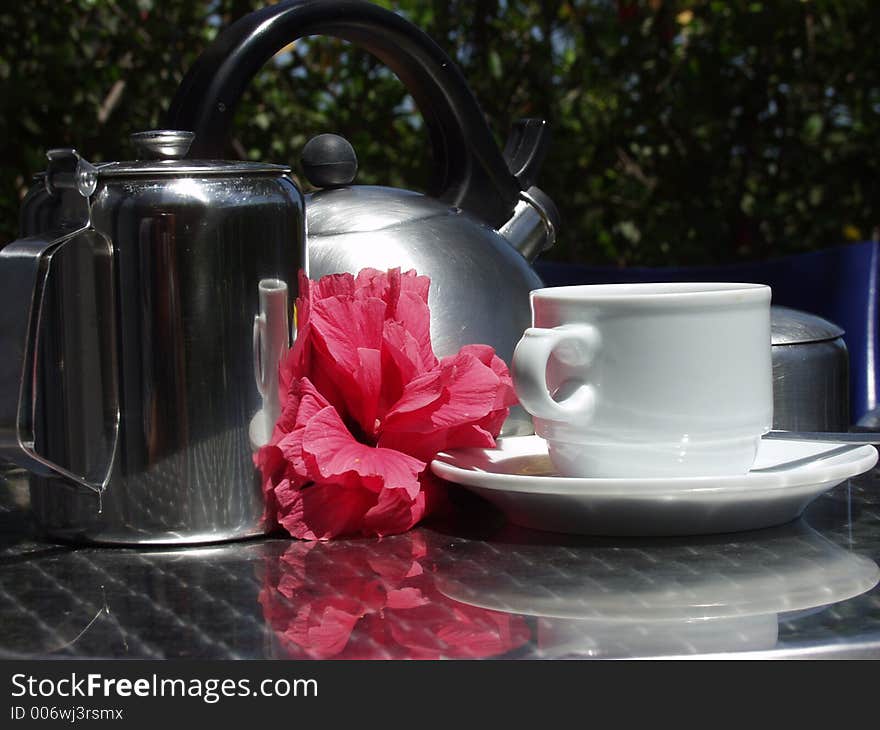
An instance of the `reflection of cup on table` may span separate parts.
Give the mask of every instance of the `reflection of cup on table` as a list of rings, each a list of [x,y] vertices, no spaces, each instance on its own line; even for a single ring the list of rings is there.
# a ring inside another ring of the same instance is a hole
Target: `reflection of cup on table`
[[[517,394],[534,421],[536,433],[546,439],[555,466],[563,475],[586,477],[705,476],[747,473],[754,460],[761,436],[772,427],[772,379],[769,286],[721,282],[593,285],[550,288],[532,291],[533,327],[527,330],[517,346],[512,363]]]
[[[479,540],[457,545],[454,557],[444,556],[435,565],[436,586],[441,593],[464,604],[536,619],[536,658],[632,657],[669,656],[779,649],[792,639],[780,634],[781,623],[860,595],[877,586],[880,572],[876,563],[829,540],[801,519],[780,527],[737,534],[678,539],[627,540],[549,535],[508,525],[489,542]]]

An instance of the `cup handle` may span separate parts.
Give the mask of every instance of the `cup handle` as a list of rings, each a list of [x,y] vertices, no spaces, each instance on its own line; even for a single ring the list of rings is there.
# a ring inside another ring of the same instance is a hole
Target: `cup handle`
[[[548,420],[585,422],[591,419],[595,406],[595,388],[587,383],[581,383],[572,394],[558,401],[553,398],[548,389],[546,381],[546,372],[549,359],[558,346],[565,344],[572,348],[571,356],[565,359],[580,364],[587,364],[593,359],[600,345],[600,336],[595,327],[585,324],[570,324],[552,328],[528,328],[514,350],[512,362],[513,378],[518,397],[525,408],[532,416]]]

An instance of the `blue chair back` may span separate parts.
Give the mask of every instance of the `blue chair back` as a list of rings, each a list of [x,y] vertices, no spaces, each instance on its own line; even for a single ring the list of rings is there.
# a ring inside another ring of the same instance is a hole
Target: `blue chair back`
[[[600,283],[676,281],[737,281],[769,284],[773,291],[773,303],[806,311],[827,319],[845,330],[845,340],[850,358],[850,384],[851,416],[854,423],[877,406],[877,386],[880,367],[880,338],[878,334],[878,268],[880,264],[880,242],[864,242],[766,261],[711,267],[621,268],[538,261],[535,268],[548,286]]]

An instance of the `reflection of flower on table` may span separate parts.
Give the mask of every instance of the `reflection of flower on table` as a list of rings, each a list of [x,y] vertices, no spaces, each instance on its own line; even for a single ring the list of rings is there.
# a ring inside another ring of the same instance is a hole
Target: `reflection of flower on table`
[[[411,272],[364,270],[357,277],[347,274],[327,276],[315,283],[301,276],[296,341],[279,370],[281,414],[270,441],[255,457],[262,472],[268,519],[283,526],[294,538],[326,539],[346,534],[385,535],[407,531],[431,511],[439,500],[439,486],[426,467],[438,452],[453,448],[491,446],[516,398],[507,367],[487,345],[467,345],[456,355],[437,360],[430,342],[429,279]]]
[[[394,659],[485,658],[501,656],[527,643],[532,634],[523,617],[470,606],[448,599],[437,591],[426,559],[427,547],[424,538],[416,533],[408,533],[378,542],[363,540],[326,543],[294,542],[280,555],[267,557],[262,569],[263,587],[258,598],[275,638],[278,652],[282,657],[324,659],[390,658]]]

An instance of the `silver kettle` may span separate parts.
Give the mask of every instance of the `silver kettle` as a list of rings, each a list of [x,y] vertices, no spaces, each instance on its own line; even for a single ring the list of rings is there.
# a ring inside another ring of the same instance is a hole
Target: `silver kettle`
[[[390,188],[352,185],[358,164],[352,147],[340,137],[322,134],[303,149],[303,166],[311,184],[321,189],[306,198],[309,276],[315,279],[328,273],[355,272],[365,267],[414,269],[431,277],[432,342],[438,356],[450,355],[469,342],[491,344],[501,358],[508,361],[523,330],[530,325],[529,291],[543,285],[528,261],[554,244],[559,222],[555,205],[534,183],[549,142],[547,123],[536,118],[517,121],[503,152],[496,145],[481,110],[459,70],[443,50],[422,31],[396,14],[364,0],[298,0],[269,6],[245,16],[227,28],[196,62],[181,84],[169,111],[168,125],[195,131],[194,155],[212,157],[222,154],[236,104],[256,71],[282,48],[306,35],[330,35],[353,42],[379,58],[403,81],[424,117],[433,150],[434,178],[428,194]],[[532,423],[522,409],[515,409],[504,426],[504,434],[532,433]]]
[[[262,487],[251,457],[277,415],[277,361],[290,343],[289,304],[297,294],[297,272],[304,263],[304,198],[284,167],[254,162],[185,159],[193,133],[165,130],[134,134],[140,160],[92,165],[72,149],[50,150],[47,171],[38,177],[22,206],[21,237],[0,252],[0,457],[30,470],[30,500],[36,519],[50,536],[66,540],[129,544],[169,544],[217,541],[264,533]]]

